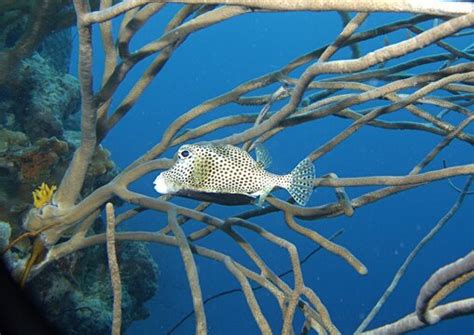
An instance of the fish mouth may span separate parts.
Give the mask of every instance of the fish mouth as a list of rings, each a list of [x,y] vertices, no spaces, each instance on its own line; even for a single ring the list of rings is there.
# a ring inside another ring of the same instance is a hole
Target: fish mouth
[[[154,184],[154,188],[158,193],[165,194],[175,193],[177,190],[173,183],[168,182],[164,176],[162,172],[161,174],[156,177],[153,183]]]

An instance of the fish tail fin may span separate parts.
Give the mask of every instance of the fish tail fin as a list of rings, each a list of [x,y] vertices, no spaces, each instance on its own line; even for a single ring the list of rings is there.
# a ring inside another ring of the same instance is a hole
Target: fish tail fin
[[[310,159],[305,158],[294,168],[290,174],[291,179],[291,183],[287,189],[292,197],[299,205],[304,206],[308,201],[312,193],[313,189],[313,180],[315,177],[315,169]]]

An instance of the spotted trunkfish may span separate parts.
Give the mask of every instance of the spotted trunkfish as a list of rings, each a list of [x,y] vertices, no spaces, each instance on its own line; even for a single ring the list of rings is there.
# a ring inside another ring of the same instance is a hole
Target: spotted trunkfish
[[[307,203],[312,193],[315,170],[311,161],[307,158],[301,161],[289,174],[279,175],[271,173],[266,170],[271,162],[271,157],[263,146],[259,144],[256,147],[256,161],[247,152],[233,145],[207,144],[188,144],[180,147],[177,152],[175,162],[173,166],[156,177],[154,181],[154,187],[157,192],[163,194],[170,194],[229,205],[252,203],[262,206],[267,195],[276,187],[285,188],[297,203],[303,206]]]

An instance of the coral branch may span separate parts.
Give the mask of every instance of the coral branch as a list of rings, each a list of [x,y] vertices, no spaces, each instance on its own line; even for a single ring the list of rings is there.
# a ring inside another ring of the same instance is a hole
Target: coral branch
[[[179,247],[184,264],[191,290],[194,309],[196,314],[196,334],[207,334],[206,318],[204,308],[198,273],[196,264],[191,251],[191,247],[188,242],[185,235],[177,221],[175,208],[168,211],[168,221],[179,245]]]
[[[121,306],[122,296],[121,292],[122,288],[119,268],[117,258],[115,244],[115,218],[114,209],[112,203],[107,203],[106,206],[107,232],[106,230],[107,244],[107,255],[113,291],[113,310],[112,335],[117,335],[121,334],[121,327],[122,315]]]
[[[436,271],[423,286],[420,291],[416,304],[416,313],[419,319],[424,323],[433,324],[438,322],[441,316],[429,308],[431,301],[442,288],[448,285],[457,278],[467,275],[474,271],[474,250],[464,257]],[[458,288],[465,281],[461,281],[456,284],[454,288]]]
[[[375,335],[398,334],[406,333],[410,331],[417,330],[429,326],[429,324],[421,322],[415,313],[412,313],[393,323],[385,325],[379,328],[361,333],[364,335]],[[469,298],[445,304],[437,307],[433,309],[432,313],[436,315],[439,321],[472,314],[474,313],[474,298]]]
[[[463,2],[456,1],[445,2],[433,0],[426,0],[422,2],[415,0],[401,0],[396,1],[386,0],[360,0],[356,2],[349,0],[301,0],[297,1],[277,0],[161,0],[166,2],[187,3],[200,3],[215,4],[238,5],[254,7],[263,9],[285,11],[291,10],[332,11],[347,11],[376,12],[380,11],[395,12],[425,13],[435,15],[443,15],[466,14],[474,11],[472,4]]]
[[[452,19],[417,36],[396,44],[385,47],[354,60],[347,60],[318,63],[314,64],[305,70],[298,80],[290,100],[283,108],[263,123],[257,127],[252,128],[240,133],[234,134],[217,142],[221,143],[238,144],[260,135],[265,132],[270,130],[294,112],[301,100],[306,89],[310,83],[318,74],[337,73],[346,73],[360,71],[364,70],[374,65],[394,59],[418,50],[458,31],[474,24],[474,13]],[[455,77],[450,77],[451,81],[466,79],[472,78],[473,74],[462,74],[461,78]],[[406,99],[403,103],[395,104],[393,108],[400,108],[412,102]],[[367,119],[374,118],[379,114],[383,112],[383,108],[367,117]],[[419,96],[411,95],[413,101],[419,98],[424,94],[424,90],[420,90]],[[442,86],[446,83],[441,78],[438,85]],[[449,79],[444,79],[448,84]],[[437,89],[433,87],[432,90]]]
[[[399,282],[404,275],[408,267],[419,252],[438,232],[453,216],[461,205],[474,179],[474,176],[470,176],[462,192],[447,214],[432,228],[428,234],[423,237],[423,238],[410,253],[396,273],[390,284],[382,296],[367,316],[360,325],[355,332],[356,335],[364,331],[388,299],[397,286]]]
[[[54,198],[54,202],[60,206],[66,208],[72,206],[76,201],[82,188],[87,169],[95,151],[96,147],[96,131],[97,109],[94,99],[92,89],[92,52],[91,27],[87,25],[83,22],[83,17],[90,9],[87,2],[76,0],[74,4],[78,16],[77,25],[80,43],[79,58],[79,74],[81,86],[81,100],[82,108],[81,131],[81,143],[79,147],[76,151],[67,171],[63,178]]]

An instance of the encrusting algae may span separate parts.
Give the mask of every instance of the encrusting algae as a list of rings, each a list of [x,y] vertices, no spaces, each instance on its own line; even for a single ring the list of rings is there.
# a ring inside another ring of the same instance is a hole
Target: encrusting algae
[[[44,206],[46,204],[50,202],[57,187],[53,184],[51,187],[47,184],[43,182],[37,189],[32,192],[33,200],[33,204],[35,208],[40,208]]]

